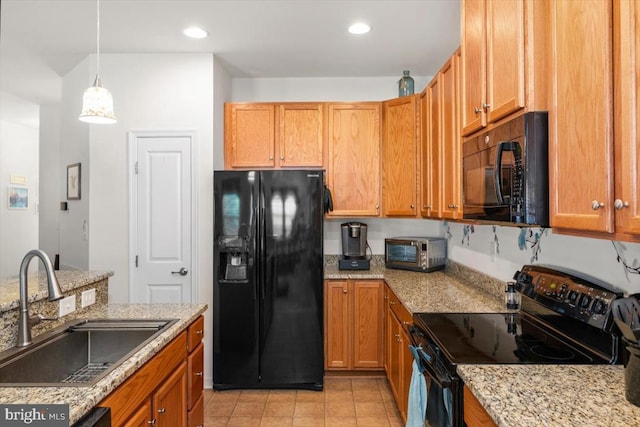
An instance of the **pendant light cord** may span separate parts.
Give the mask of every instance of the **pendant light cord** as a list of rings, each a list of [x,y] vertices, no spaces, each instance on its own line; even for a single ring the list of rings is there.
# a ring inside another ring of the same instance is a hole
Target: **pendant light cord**
[[[100,57],[100,0],[97,0],[97,32],[96,36],[97,52],[97,62],[96,77],[96,81],[100,80],[99,79]]]

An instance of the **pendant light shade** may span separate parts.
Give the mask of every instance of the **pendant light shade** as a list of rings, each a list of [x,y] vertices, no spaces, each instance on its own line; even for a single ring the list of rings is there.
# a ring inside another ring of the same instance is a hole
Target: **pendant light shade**
[[[80,121],[97,124],[111,124],[117,122],[113,109],[113,98],[111,94],[107,89],[102,87],[99,75],[99,67],[100,63],[99,58],[100,53],[99,46],[100,27],[99,0],[97,0],[97,59],[96,76],[93,85],[85,90],[83,97],[83,106],[79,118]]]

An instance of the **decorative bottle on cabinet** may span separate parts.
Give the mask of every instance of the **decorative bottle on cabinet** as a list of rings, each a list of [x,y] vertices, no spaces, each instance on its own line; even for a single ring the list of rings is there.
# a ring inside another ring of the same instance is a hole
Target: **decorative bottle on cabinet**
[[[400,97],[414,94],[414,82],[413,78],[409,75],[411,71],[407,70],[403,70],[403,77],[398,81],[399,87],[399,95]]]

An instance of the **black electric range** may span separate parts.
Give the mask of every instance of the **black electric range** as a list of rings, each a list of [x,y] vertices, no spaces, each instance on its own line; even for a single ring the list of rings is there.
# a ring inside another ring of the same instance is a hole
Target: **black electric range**
[[[410,329],[413,345],[420,350],[422,369],[428,384],[427,420],[431,426],[463,426],[462,382],[456,374],[457,364],[619,364],[622,345],[611,315],[611,303],[623,293],[596,279],[559,269],[535,265],[526,265],[514,275],[515,286],[521,297],[521,310],[501,313],[417,313],[413,316],[414,324]]]

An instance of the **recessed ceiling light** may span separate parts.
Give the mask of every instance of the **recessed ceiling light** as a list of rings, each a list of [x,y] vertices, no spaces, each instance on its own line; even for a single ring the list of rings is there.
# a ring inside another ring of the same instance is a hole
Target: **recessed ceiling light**
[[[188,28],[187,28],[182,32],[188,37],[198,39],[206,38],[208,35],[208,33],[200,27],[193,26]]]
[[[348,29],[348,30],[351,34],[355,34],[358,35],[368,33],[371,29],[371,27],[365,23],[361,22],[359,22],[352,24]]]

